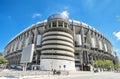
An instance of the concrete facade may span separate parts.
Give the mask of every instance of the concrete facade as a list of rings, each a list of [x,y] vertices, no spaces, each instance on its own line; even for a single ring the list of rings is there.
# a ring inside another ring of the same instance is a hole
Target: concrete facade
[[[31,62],[27,62],[29,66],[30,65],[40,65],[40,69],[45,70],[50,70],[54,69],[59,70],[86,70],[86,71],[90,70],[91,66],[92,66],[92,62],[99,59],[104,60],[112,60],[114,63],[116,59],[116,54],[113,50],[111,42],[101,33],[97,30],[89,25],[79,21],[67,19],[69,18],[62,14],[55,14],[53,15],[52,15],[46,20],[42,22],[39,22],[29,27],[14,37],[6,46],[4,52],[4,56],[9,60],[9,64],[20,64],[22,54],[20,53],[25,50],[22,50],[29,45],[34,44],[34,50],[32,60]]]

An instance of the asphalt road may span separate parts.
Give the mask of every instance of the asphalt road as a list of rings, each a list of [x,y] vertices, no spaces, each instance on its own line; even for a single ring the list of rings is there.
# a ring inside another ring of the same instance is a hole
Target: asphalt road
[[[52,78],[48,78],[51,79],[120,79],[120,73],[108,72],[102,72],[98,73],[92,73],[86,74],[74,75],[64,76],[60,76]]]

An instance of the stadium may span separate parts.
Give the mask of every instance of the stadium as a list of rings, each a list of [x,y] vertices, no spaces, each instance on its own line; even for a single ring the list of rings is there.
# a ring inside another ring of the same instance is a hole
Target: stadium
[[[10,40],[6,46],[4,50],[4,57],[8,59],[9,65],[24,65],[24,64],[31,68],[36,67],[41,70],[54,70],[52,69],[61,70],[80,70],[89,71],[92,69],[92,65],[93,61],[98,60],[109,60],[113,61],[114,64],[116,60],[116,54],[113,49],[112,46],[111,42],[100,32],[91,26],[83,22],[69,19],[68,17],[63,14],[54,14],[50,16],[49,15],[48,19],[42,22],[39,22],[30,26]]]

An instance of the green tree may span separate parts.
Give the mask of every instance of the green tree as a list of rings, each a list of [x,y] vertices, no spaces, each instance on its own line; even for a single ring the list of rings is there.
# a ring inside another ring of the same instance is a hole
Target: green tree
[[[114,67],[118,69],[120,68],[120,64],[115,64]]]
[[[93,62],[94,66],[98,68],[105,68],[109,70],[114,67],[114,65],[112,61],[110,60],[97,60]]]
[[[8,62],[8,60],[2,56],[0,56],[0,64],[7,64]]]
[[[103,67],[104,65],[104,61],[102,60],[95,60],[97,61],[93,62],[94,65],[98,67]]]
[[[112,61],[110,60],[106,60],[105,63],[105,67],[108,68],[115,66],[114,65]]]

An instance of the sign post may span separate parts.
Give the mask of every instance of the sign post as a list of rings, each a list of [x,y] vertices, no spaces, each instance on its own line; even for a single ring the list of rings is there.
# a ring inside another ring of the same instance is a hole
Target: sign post
[[[67,65],[63,65],[65,71],[66,66]]]

